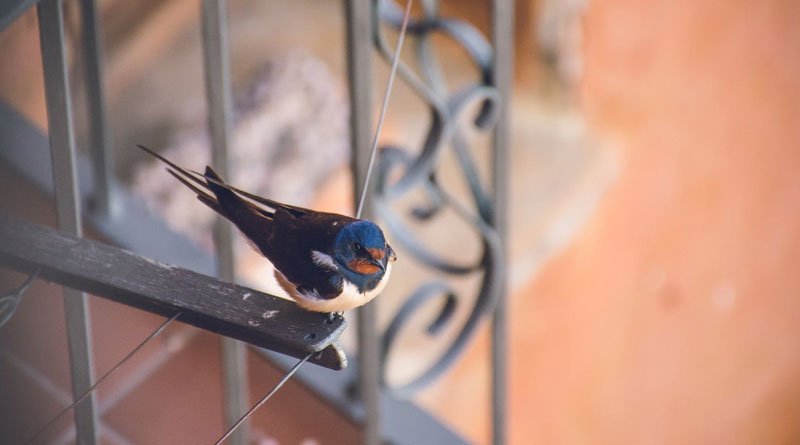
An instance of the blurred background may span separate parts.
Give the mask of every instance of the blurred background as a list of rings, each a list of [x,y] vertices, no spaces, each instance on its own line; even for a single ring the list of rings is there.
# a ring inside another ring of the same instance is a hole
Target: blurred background
[[[800,351],[791,337],[800,327],[800,149],[800,3],[791,0],[662,2],[623,0],[516,0],[515,9],[508,212],[508,442],[513,444],[722,443],[798,443],[800,438]],[[315,209],[351,213],[353,208],[349,142],[345,26],[342,2],[229,0],[230,52],[235,109],[230,182],[255,193]],[[157,216],[210,252],[212,214],[134,147],[137,143],[156,148],[178,163],[197,170],[209,162],[199,5],[197,0],[98,1],[104,39],[105,91],[116,176]],[[98,391],[103,443],[207,443],[223,432],[218,339],[184,325],[172,327]],[[70,386],[60,288],[37,280],[9,323],[0,328],[0,390],[3,415],[0,436],[20,443],[68,402]],[[414,395],[412,401],[469,443],[491,443],[489,332],[484,322],[464,353],[444,376]],[[358,443],[359,427],[300,383],[293,383],[253,417],[252,443]],[[37,16],[30,9],[0,33],[0,101],[45,133],[47,126]],[[96,369],[107,370],[161,322],[161,318],[90,296]],[[427,108],[405,82],[397,81],[381,143],[418,149],[430,126]],[[52,202],[8,165],[0,162],[0,210],[19,218],[54,225]],[[389,379],[400,383],[418,373],[456,333],[452,329],[433,339],[411,328],[392,352]],[[427,271],[400,253],[398,272],[378,304],[378,325],[384,327]],[[451,257],[476,256],[481,246],[467,229],[442,221],[412,228]],[[480,77],[462,49],[443,38],[433,40],[448,81],[459,86]],[[268,264],[236,238],[239,281],[277,294]],[[459,18],[489,33],[489,1],[441,1],[441,15]],[[81,79],[80,20],[76,1],[65,1],[67,46],[73,79]],[[281,369],[252,354],[248,359],[253,401],[279,377]],[[73,81],[78,150],[89,153],[84,84]],[[389,68],[376,54],[373,73],[375,120]],[[484,179],[489,159],[487,134],[468,134]],[[76,439],[67,415],[48,434],[46,443],[70,443]],[[458,162],[450,154],[441,159],[441,181],[456,181]],[[477,278],[469,277],[453,284],[468,300],[474,297]],[[25,276],[0,269],[1,291],[16,285]],[[342,342],[350,349],[355,345],[353,323]]]

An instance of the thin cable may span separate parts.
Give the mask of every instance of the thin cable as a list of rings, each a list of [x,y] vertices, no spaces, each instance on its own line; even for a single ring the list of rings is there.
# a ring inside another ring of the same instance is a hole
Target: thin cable
[[[19,287],[0,296],[0,327],[10,320],[14,314],[18,305],[24,294],[28,289],[32,283],[38,276],[42,268],[37,268]]]
[[[304,363],[317,352],[311,352],[303,358],[287,372],[287,373],[270,392],[263,397],[249,410],[221,437],[215,442],[215,445],[220,445],[225,440],[256,410],[269,400],[293,375],[300,367]]]
[[[388,103],[393,84],[397,69],[410,15],[412,0],[407,1],[402,24],[389,77],[375,134],[373,139],[370,158],[364,184],[356,214],[356,218],[360,218],[362,213],[376,156],[378,141],[388,107]]]
[[[30,445],[65,413],[82,401],[94,391],[96,387],[102,383],[106,378],[131,358],[146,344],[161,333],[167,326],[181,315],[181,311],[174,315],[165,321],[145,339],[141,342],[119,362],[115,365],[101,377],[76,400],[73,403],[62,410],[45,425],[30,439],[25,444]]]

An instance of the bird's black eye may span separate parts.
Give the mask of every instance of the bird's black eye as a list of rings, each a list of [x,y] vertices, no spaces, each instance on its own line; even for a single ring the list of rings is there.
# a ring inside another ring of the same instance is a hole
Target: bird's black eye
[[[353,249],[357,251],[359,251],[363,250],[363,246],[358,242],[354,242],[352,245]]]

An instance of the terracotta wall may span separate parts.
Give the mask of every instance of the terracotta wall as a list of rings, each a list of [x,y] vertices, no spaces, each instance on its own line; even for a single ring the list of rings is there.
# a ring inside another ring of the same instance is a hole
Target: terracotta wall
[[[623,162],[620,176],[572,246],[550,264],[521,298],[514,299],[513,393],[512,437],[515,444],[538,443],[798,443],[800,436],[800,348],[796,347],[800,328],[800,25],[800,3],[793,0],[743,1],[644,2],[632,0],[594,0],[589,2],[583,29],[585,66],[580,104],[597,132],[616,141]]]

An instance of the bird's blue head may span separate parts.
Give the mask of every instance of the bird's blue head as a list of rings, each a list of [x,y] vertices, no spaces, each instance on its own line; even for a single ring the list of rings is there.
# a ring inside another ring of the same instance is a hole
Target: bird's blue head
[[[387,263],[396,259],[394,252],[386,242],[382,230],[374,223],[367,220],[358,220],[342,227],[335,239],[333,245],[333,257],[340,267],[350,272],[351,278],[358,280],[358,276],[374,276],[381,277],[386,269]]]

